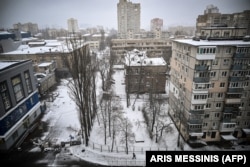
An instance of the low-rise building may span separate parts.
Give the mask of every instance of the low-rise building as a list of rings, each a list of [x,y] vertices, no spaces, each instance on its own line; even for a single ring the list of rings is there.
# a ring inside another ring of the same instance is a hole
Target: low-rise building
[[[126,91],[129,93],[165,93],[166,77],[167,65],[165,61],[162,57],[157,57],[151,58],[147,57],[146,52],[147,51],[139,51],[135,49],[134,50],[127,52],[126,56],[125,57],[125,71]]]
[[[32,132],[37,125],[37,119],[41,113],[40,106],[39,97],[33,72],[32,61],[30,60],[25,60],[21,61],[0,61],[0,151],[8,150],[14,147],[18,147],[22,141],[26,138],[29,133]]]
[[[111,53],[115,55],[117,60],[116,59],[116,64],[122,64],[122,63],[124,59],[124,53],[127,51],[132,51],[130,50],[136,49],[141,51],[146,50],[147,52],[147,56],[150,57],[163,57],[166,62],[169,62],[171,55],[172,40],[171,39],[165,40],[167,39],[155,39],[150,38],[146,39],[112,39],[111,44]]]

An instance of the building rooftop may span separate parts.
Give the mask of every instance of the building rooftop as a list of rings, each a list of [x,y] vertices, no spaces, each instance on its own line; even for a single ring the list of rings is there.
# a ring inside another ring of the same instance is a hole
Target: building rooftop
[[[127,54],[125,58],[125,62],[127,66],[161,66],[166,65],[166,64],[165,60],[161,57],[157,57],[151,58],[147,57],[146,52],[147,51],[140,51],[136,49],[133,50],[128,52],[127,53]]]
[[[52,53],[67,53],[71,51],[72,51],[72,47],[64,41],[50,40],[46,40],[43,42],[29,42],[28,45],[21,45],[17,48],[18,49],[13,51],[2,53],[4,55],[14,55],[31,54],[35,54]],[[80,47],[86,43],[83,42],[79,42],[79,47]]]
[[[230,46],[234,45],[232,46],[245,45],[250,45],[250,41],[236,40],[221,40],[215,41],[201,40],[197,41],[192,39],[181,39],[177,40],[173,40],[180,43],[189,44],[195,46],[216,46],[221,45],[221,46],[225,45],[226,47],[226,45]]]
[[[9,68],[21,63],[22,62],[28,61],[26,60],[16,60],[14,61],[0,61],[0,71],[4,70],[5,69]]]

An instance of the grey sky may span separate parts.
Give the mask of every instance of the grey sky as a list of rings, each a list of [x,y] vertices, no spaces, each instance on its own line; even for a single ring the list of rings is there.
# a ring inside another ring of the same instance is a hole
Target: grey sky
[[[39,28],[51,27],[60,28],[67,28],[67,18],[76,18],[78,21],[79,27],[94,26],[100,25],[106,28],[113,28],[117,29],[117,4],[120,0],[0,0],[0,28],[12,28],[13,24],[20,22],[21,23],[32,22],[38,24]],[[180,25],[195,26],[197,16],[204,13],[206,6],[212,4],[218,7],[221,13],[232,13],[241,12],[244,10],[250,10],[250,0],[130,0],[134,3],[141,3],[141,28],[148,29],[150,25],[150,20],[157,17],[163,19],[164,24],[166,27],[176,25]]]

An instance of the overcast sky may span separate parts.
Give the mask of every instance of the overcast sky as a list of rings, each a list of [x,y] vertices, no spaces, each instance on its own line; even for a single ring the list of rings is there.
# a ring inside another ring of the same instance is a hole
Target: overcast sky
[[[117,4],[120,0],[0,0],[0,28],[13,28],[13,24],[20,22],[21,23],[26,23],[28,22],[37,23],[40,28],[50,27],[51,28],[67,28],[67,19],[74,18],[78,20],[79,27],[93,27],[100,25],[106,28],[112,28],[117,29]],[[141,3],[141,28],[145,29],[149,29],[150,25],[150,20],[154,18],[159,18],[163,19],[164,26],[166,27],[178,25],[191,26],[195,26],[197,16],[203,14],[207,6],[208,5],[212,4],[218,7],[220,12],[224,14],[229,13],[241,12],[244,10],[250,10],[250,0],[131,0],[132,3]]]

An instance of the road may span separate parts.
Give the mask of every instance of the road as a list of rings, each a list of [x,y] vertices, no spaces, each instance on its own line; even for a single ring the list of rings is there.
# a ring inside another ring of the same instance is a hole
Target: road
[[[27,167],[44,167],[53,166],[57,167],[61,166],[66,167],[83,167],[81,166],[88,167],[94,167],[99,166],[101,165],[94,164],[81,160],[80,159],[75,157],[71,154],[64,152],[56,153],[52,151],[50,152],[29,152],[26,150],[22,150],[24,151],[14,151],[7,153],[2,153],[0,154],[0,158],[1,166],[6,166]]]
[[[4,166],[13,167],[46,167],[51,166],[60,167],[58,166],[67,167],[91,167],[102,166],[100,165],[92,164],[92,163],[81,160],[80,159],[75,157],[71,154],[70,154],[68,150],[63,149],[59,152],[50,151],[46,152],[41,152],[40,149],[33,145],[30,139],[37,137],[41,135],[41,131],[37,128],[34,132],[27,137],[21,146],[22,150],[23,151],[19,151],[15,149],[7,153],[0,153],[0,160],[1,166],[6,167]],[[36,148],[37,151],[30,151],[35,148]]]

